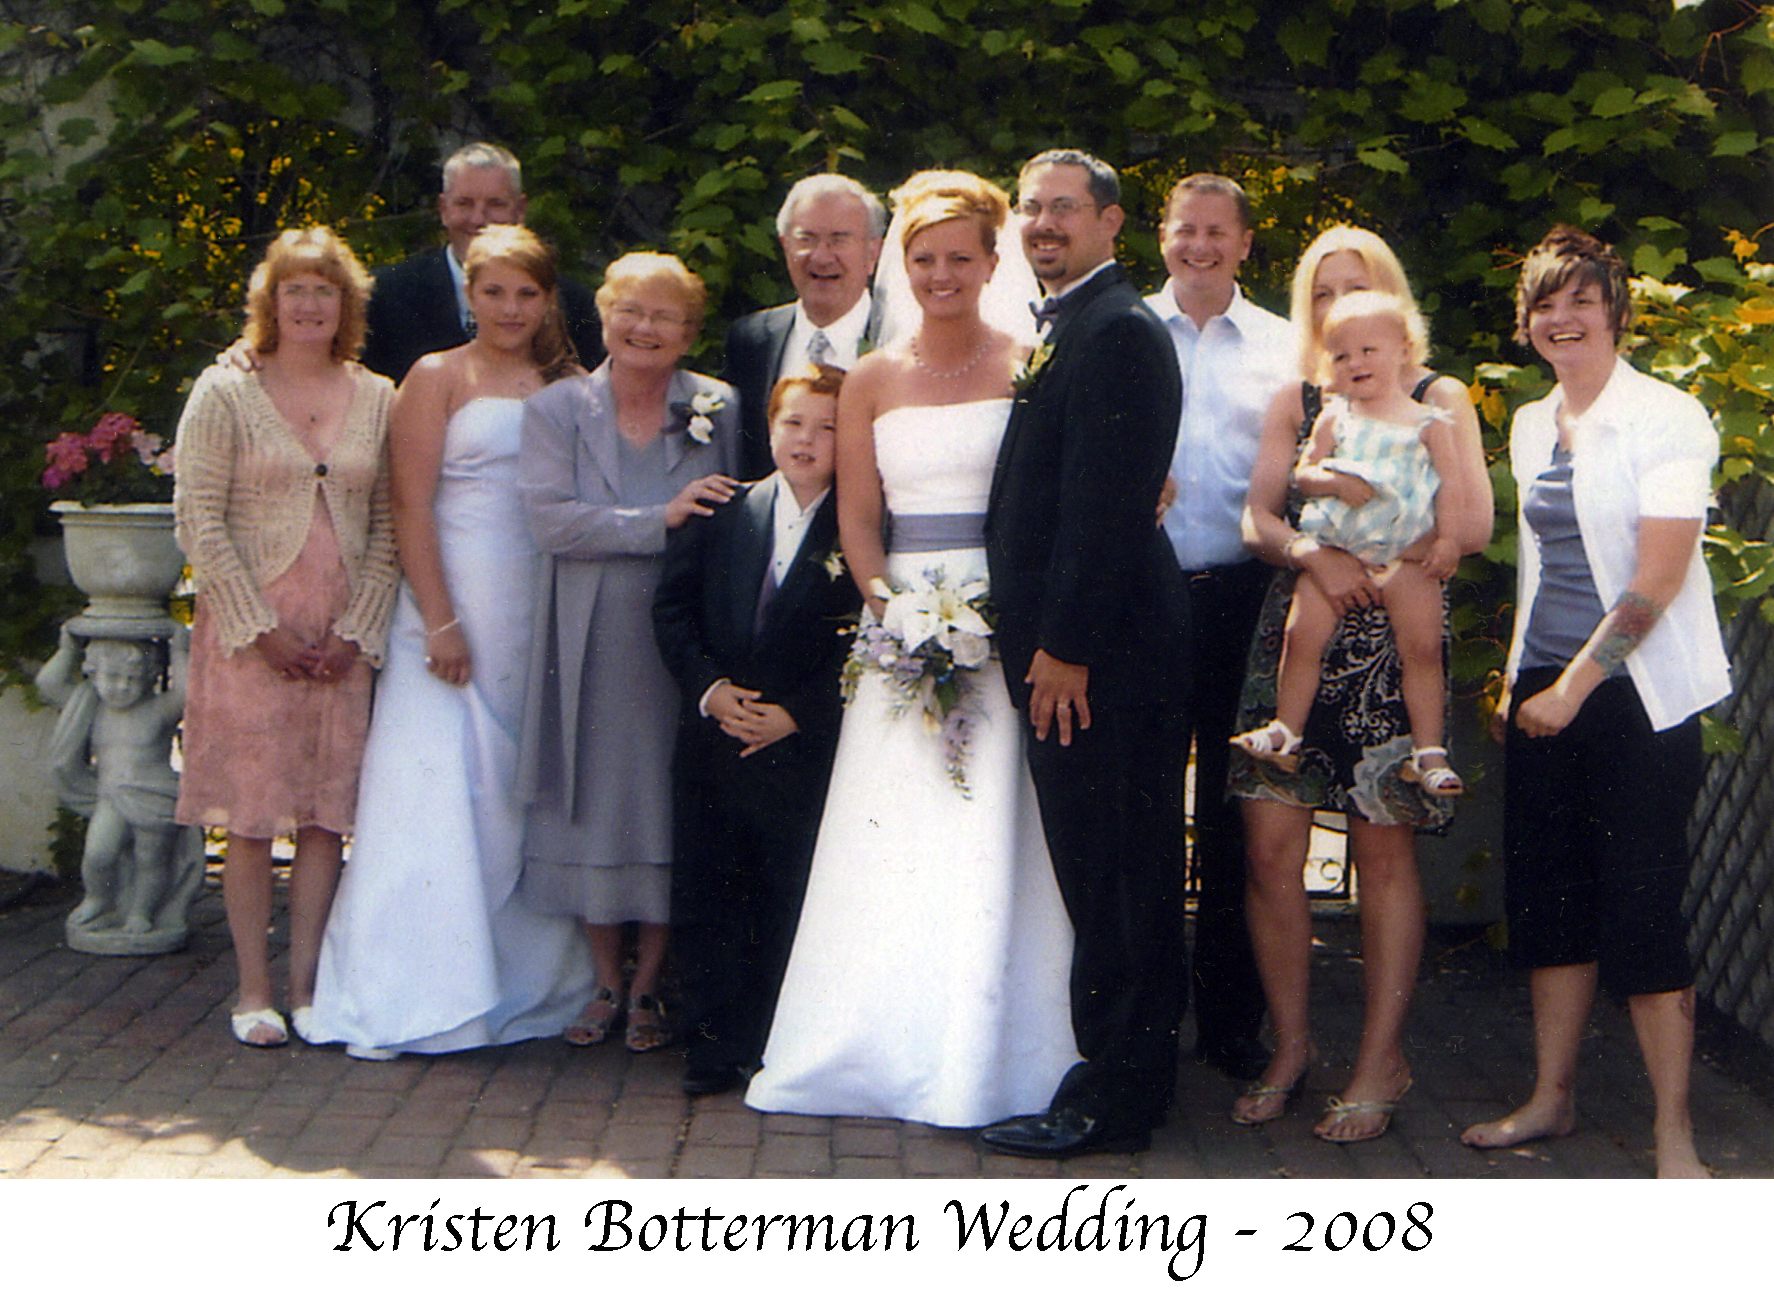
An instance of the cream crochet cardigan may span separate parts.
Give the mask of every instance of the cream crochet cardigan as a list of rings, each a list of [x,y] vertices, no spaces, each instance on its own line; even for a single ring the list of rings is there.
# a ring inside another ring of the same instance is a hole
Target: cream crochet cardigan
[[[198,376],[176,432],[175,530],[225,649],[233,654],[279,623],[260,591],[293,565],[310,532],[316,495],[325,495],[353,597],[332,632],[357,644],[372,663],[382,662],[399,581],[385,443],[393,384],[353,364],[356,386],[339,440],[319,463],[288,428],[256,374],[216,364]]]

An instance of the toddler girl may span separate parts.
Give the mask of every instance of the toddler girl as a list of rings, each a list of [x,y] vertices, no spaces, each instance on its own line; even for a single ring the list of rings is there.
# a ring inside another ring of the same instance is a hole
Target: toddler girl
[[[1452,574],[1461,555],[1455,540],[1437,530],[1436,509],[1452,505],[1442,481],[1451,477],[1454,446],[1451,424],[1442,412],[1412,400],[1406,382],[1427,349],[1426,328],[1418,311],[1392,294],[1366,290],[1349,293],[1333,305],[1323,324],[1326,386],[1333,396],[1315,423],[1294,477],[1294,487],[1306,498],[1293,544],[1313,542],[1347,551],[1365,564],[1391,621],[1401,660],[1403,699],[1411,721],[1413,752],[1403,774],[1432,794],[1451,797],[1464,791],[1443,747],[1442,582]],[[1232,740],[1251,755],[1291,771],[1297,768],[1300,736],[1320,684],[1319,663],[1340,615],[1309,577],[1296,581],[1278,677],[1276,719]]]

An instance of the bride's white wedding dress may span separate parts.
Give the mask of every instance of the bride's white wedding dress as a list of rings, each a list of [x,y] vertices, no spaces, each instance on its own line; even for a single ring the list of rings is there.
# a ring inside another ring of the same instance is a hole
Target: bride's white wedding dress
[[[309,1035],[314,1040],[412,1052],[444,1052],[558,1034],[577,1014],[594,986],[588,951],[574,919],[532,912],[515,895],[524,815],[514,798],[517,739],[526,675],[537,556],[518,496],[516,472],[522,401],[479,397],[462,406],[450,419],[434,508],[447,583],[471,651],[472,681],[460,689],[435,678],[425,666],[426,631],[408,587],[401,590],[363,762],[354,842],[325,931]]]
[[[941,740],[916,710],[895,712],[899,697],[879,673],[865,674],[846,712],[801,920],[763,1062],[745,1101],[763,1111],[898,1118],[945,1126],[974,1126],[1045,1108],[1063,1073],[1077,1061],[1067,993],[1073,935],[1054,879],[1023,751],[1020,715],[1012,708],[995,655],[971,680],[978,716],[965,758],[970,798],[962,796],[945,769]],[[952,583],[986,576],[983,546],[907,550],[958,528],[980,530],[1009,399],[895,409],[875,422],[876,457],[893,526],[888,572],[897,580],[940,568]]]

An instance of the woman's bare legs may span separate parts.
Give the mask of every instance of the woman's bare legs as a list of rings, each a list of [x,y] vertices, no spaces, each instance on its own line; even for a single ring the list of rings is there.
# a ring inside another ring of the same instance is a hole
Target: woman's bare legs
[[[1656,1108],[1654,1126],[1658,1178],[1704,1178],[1710,1176],[1695,1150],[1689,1107],[1689,1085],[1694,1041],[1695,993],[1691,987],[1684,990],[1630,996],[1630,1012],[1655,1097]]]
[[[292,1010],[311,1004],[321,942],[341,870],[342,836],[315,826],[297,831],[295,852],[291,867],[289,897],[290,915],[289,1004]]]
[[[1472,1125],[1461,1134],[1462,1142],[1476,1148],[1507,1147],[1537,1139],[1569,1135],[1575,1128],[1575,1082],[1578,1053],[1596,990],[1598,965],[1591,963],[1538,968],[1529,975],[1535,1037],[1536,1083],[1528,1101],[1499,1120]],[[1686,1073],[1684,1065],[1682,1102],[1685,1116]]]
[[[657,980],[663,963],[669,930],[667,924],[641,923],[638,932],[635,976],[629,988],[626,1046],[633,1053],[647,1052],[669,1043],[671,1033],[665,1021],[663,1009],[656,997]]]
[[[583,929],[591,951],[598,986],[608,988],[619,1001],[625,997],[622,969],[622,924],[595,925],[583,924]],[[629,997],[654,994],[667,947],[669,925],[643,923],[638,926],[636,972],[627,992]]]
[[[630,985],[630,998],[656,995],[657,982],[664,960],[668,942],[669,926],[665,924],[641,923],[638,930],[635,976]]]
[[[623,999],[622,952],[622,924],[606,924],[602,925],[582,924],[582,928],[591,951],[597,986],[609,989],[618,1000]]]
[[[1544,1138],[1565,1136],[1575,1131],[1575,1077],[1580,1046],[1596,990],[1598,965],[1592,963],[1535,969],[1530,978],[1536,1049],[1536,1085],[1528,1101],[1499,1120],[1473,1125],[1461,1135],[1463,1143],[1476,1148],[1507,1147]],[[1690,989],[1629,996],[1629,1009],[1656,1100],[1654,1130],[1658,1178],[1708,1178],[1708,1173],[1695,1151],[1689,1107],[1689,1087],[1694,1035],[1694,991]]]
[[[248,838],[230,833],[227,837],[223,873],[224,905],[235,955],[239,985],[237,1014],[275,1007],[269,968],[268,934],[272,910],[271,840]],[[274,1042],[270,1027],[255,1027],[250,1043],[267,1044]]]
[[[596,989],[573,1022],[563,1029],[563,1037],[568,1043],[578,1046],[602,1043],[622,1011],[623,987],[621,966],[622,926],[618,924],[595,925],[581,922],[581,928],[591,953],[596,980]]]
[[[1310,915],[1302,876],[1310,835],[1312,812],[1272,801],[1246,799],[1242,804],[1247,846],[1247,917],[1259,972],[1276,1035],[1276,1049],[1258,1084],[1273,1090],[1291,1089],[1313,1060],[1308,1015],[1308,994],[1311,939]],[[1283,1100],[1281,1093],[1255,1097],[1244,1095],[1234,1104],[1234,1116],[1249,1120],[1273,1119],[1273,1102]]]
[[[1424,934],[1425,916],[1411,827],[1403,825],[1376,825],[1351,814],[1348,821],[1350,855],[1359,879],[1365,1009],[1363,1031],[1350,1081],[1340,1097],[1345,1103],[1394,1102],[1410,1082],[1410,1069],[1403,1050],[1403,1033],[1419,966]],[[1326,1118],[1319,1126],[1320,1135],[1333,1141],[1352,1141],[1372,1137],[1382,1128],[1385,1114],[1378,1111]]]

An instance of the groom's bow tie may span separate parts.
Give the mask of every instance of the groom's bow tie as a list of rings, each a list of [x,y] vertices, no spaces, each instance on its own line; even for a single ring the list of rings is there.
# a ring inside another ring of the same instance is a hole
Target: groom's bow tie
[[[1029,307],[1034,317],[1038,333],[1054,322],[1060,312],[1061,302],[1057,296],[1046,296],[1039,303],[1031,302]]]

